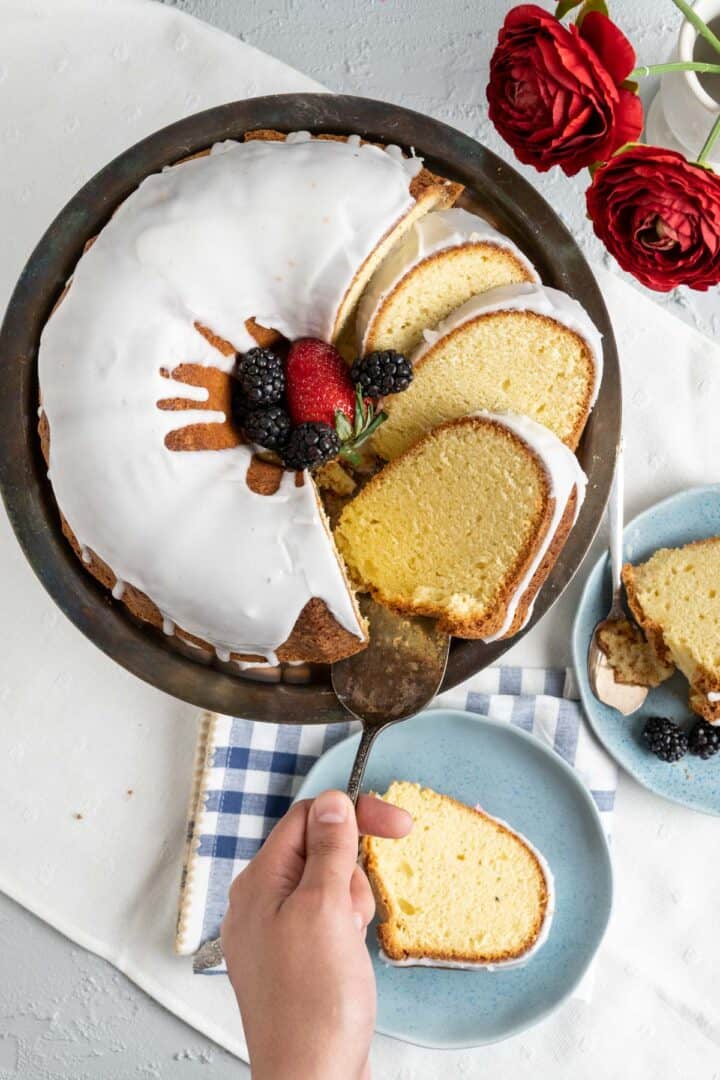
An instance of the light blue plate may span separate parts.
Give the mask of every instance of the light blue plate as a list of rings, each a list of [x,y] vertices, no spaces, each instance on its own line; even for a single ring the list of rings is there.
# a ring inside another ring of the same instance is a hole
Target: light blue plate
[[[493,972],[391,967],[380,960],[373,928],[367,934],[378,983],[378,1031],[419,1045],[442,1048],[473,1047],[505,1039],[540,1021],[564,1001],[580,981],[603,937],[611,910],[612,874],[607,844],[593,800],[577,776],[556,753],[519,728],[469,713],[441,710],[423,713],[381,734],[370,758],[364,789],[383,792],[394,778],[415,781],[472,805],[479,802],[488,812],[510,822],[544,854],[556,879],[557,907],[547,942],[523,968]],[[314,765],[297,796],[311,797],[327,788],[345,788],[359,737],[352,737],[336,745]]]
[[[573,655],[582,701],[595,733],[616,761],[643,785],[658,795],[702,812],[720,814],[720,755],[705,761],[689,755],[674,764],[665,763],[650,753],[641,743],[641,733],[648,715],[660,715],[679,720],[692,716],[687,704],[688,684],[679,674],[649,693],[642,708],[628,718],[599,702],[590,691],[587,673],[587,657],[590,640],[595,624],[608,613],[611,592],[609,560],[604,556],[591,572],[582,595],[573,630]],[[646,560],[658,547],[679,546],[694,540],[720,535],[720,485],[710,485],[684,491],[657,504],[633,520],[624,530],[624,559],[634,562]]]

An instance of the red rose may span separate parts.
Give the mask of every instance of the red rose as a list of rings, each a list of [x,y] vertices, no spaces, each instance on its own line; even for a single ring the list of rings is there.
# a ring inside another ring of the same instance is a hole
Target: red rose
[[[490,119],[502,137],[510,144],[519,160],[544,172],[556,164],[569,176],[594,163],[607,160],[621,146],[638,138],[643,127],[642,106],[638,95],[620,85],[635,67],[635,53],[629,41],[608,17],[598,12],[588,12],[579,29],[574,25],[566,27],[553,16],[536,5],[521,5],[508,12],[491,61],[487,92]]]
[[[720,176],[702,167],[689,163],[680,153],[651,146],[637,145],[617,155],[596,172],[587,194],[587,209],[597,235],[622,267],[650,289],[667,292],[682,283],[702,292],[720,283]]]

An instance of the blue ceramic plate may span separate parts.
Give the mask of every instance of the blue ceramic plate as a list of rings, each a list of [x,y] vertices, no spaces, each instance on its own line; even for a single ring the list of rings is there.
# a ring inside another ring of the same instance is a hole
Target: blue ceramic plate
[[[688,684],[679,674],[649,693],[642,708],[627,718],[596,700],[590,689],[587,674],[587,657],[590,640],[595,624],[608,613],[611,592],[609,560],[604,556],[594,568],[587,581],[576,617],[573,632],[573,655],[582,701],[595,733],[616,761],[643,785],[658,795],[702,812],[720,814],[720,756],[704,761],[690,755],[673,764],[662,762],[643,747],[640,734],[649,715],[663,715],[679,720],[692,717],[687,704]],[[694,540],[720,535],[720,484],[690,489],[664,500],[634,519],[624,530],[624,558],[631,562],[644,561],[659,547],[679,546]]]
[[[611,910],[612,869],[603,829],[591,797],[574,772],[551,750],[518,728],[464,712],[440,710],[423,713],[382,733],[370,757],[364,789],[384,791],[394,778],[419,782],[471,805],[479,802],[488,812],[510,822],[546,856],[556,881],[557,907],[547,942],[522,969],[493,972],[391,967],[380,960],[373,928],[367,934],[378,983],[378,1032],[428,1047],[454,1048],[478,1046],[511,1037],[544,1018],[571,994],[587,969],[603,937]],[[335,746],[318,761],[306,778],[297,797],[313,796],[326,788],[345,788],[358,742],[356,735]]]

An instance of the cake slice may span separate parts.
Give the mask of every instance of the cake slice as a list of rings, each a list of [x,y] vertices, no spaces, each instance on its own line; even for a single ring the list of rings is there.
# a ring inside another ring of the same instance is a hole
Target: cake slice
[[[423,330],[433,327],[471,297],[495,286],[523,282],[537,282],[539,278],[531,263],[513,242],[479,217],[459,207],[430,213],[415,223],[395,245],[371,278],[358,307],[357,322],[358,346],[361,354],[392,348],[408,356],[423,341]]]
[[[373,449],[388,461],[412,445],[422,434],[442,422],[480,409],[507,410],[532,417],[553,431],[569,447],[575,450],[598,392],[602,371],[601,337],[580,304],[562,292],[539,285],[523,284],[497,287],[467,301],[440,325],[413,354],[414,379],[412,385],[403,393],[388,398],[385,407],[388,417],[373,439]]]
[[[406,614],[423,614],[437,618],[447,632],[461,637],[488,640],[514,635],[530,617],[533,600],[562,547],[583,500],[586,480],[574,455],[548,429],[526,417],[481,413],[442,424],[375,475],[342,511],[334,537],[354,583],[391,608]]]
[[[552,876],[544,859],[524,837],[496,818],[415,783],[394,781],[382,798],[409,811],[414,821],[410,835],[398,841],[365,836],[362,841],[362,857],[380,908],[379,943],[385,958],[394,964],[472,967],[497,967],[525,963],[547,938],[553,913],[554,895]]]
[[[711,722],[720,721],[720,536],[678,547],[658,549],[645,563],[636,566],[625,564],[622,575],[631,609],[660,662],[676,665],[690,683],[689,703],[692,710]]]
[[[600,649],[607,657],[616,683],[638,685],[653,688],[670,678],[675,669],[674,665],[659,657],[644,636],[638,625],[625,617],[606,621],[597,631],[597,639]]]

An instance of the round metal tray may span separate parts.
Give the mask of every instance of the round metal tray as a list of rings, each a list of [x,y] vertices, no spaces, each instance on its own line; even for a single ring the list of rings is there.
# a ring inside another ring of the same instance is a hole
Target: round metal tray
[[[95,644],[130,672],[176,697],[219,712],[275,722],[324,723],[346,718],[331,689],[327,669],[317,668],[307,684],[250,682],[219,664],[204,664],[180,651],[160,633],[136,623],[80,565],[62,535],[37,436],[37,352],[41,329],[89,239],[103,227],[114,210],[148,174],[221,140],[238,138],[256,128],[351,134],[416,150],[433,170],[467,186],[461,204],[480,212],[517,243],[535,264],[544,282],[569,292],[582,303],[603,335],[605,365],[600,395],[580,445],[579,458],[589,477],[588,496],[565,548],[540,593],[527,632],[555,602],[579,566],[598,527],[611,486],[621,423],[621,398],[618,359],[608,314],[592,272],[567,229],[540,195],[509,166],[472,139],[449,126],[409,110],[373,100],[321,94],[292,94],[257,98],[212,108],[163,129],[123,153],[89,181],[56,218],[30,257],[12,296],[0,335],[0,394],[4,418],[0,428],[0,487],[14,531],[37,576],[67,617]],[[484,643],[453,641],[444,688],[449,688],[497,660],[513,642]]]

